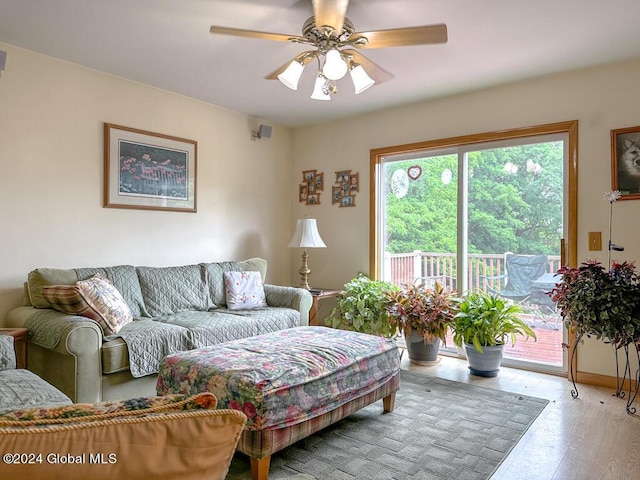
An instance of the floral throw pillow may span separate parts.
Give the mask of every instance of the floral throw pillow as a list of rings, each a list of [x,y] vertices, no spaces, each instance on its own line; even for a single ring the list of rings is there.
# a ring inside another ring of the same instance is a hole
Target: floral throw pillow
[[[133,321],[132,313],[121,294],[108,279],[100,275],[96,275],[90,279],[78,281],[75,285],[56,285],[43,287],[43,295],[53,309],[66,314],[85,316],[97,322],[101,327],[105,335],[112,335],[118,332],[124,325]]]
[[[224,275],[227,308],[232,309],[247,309],[263,307],[267,306],[265,293],[260,273],[256,271],[244,271],[242,272],[225,272]]]

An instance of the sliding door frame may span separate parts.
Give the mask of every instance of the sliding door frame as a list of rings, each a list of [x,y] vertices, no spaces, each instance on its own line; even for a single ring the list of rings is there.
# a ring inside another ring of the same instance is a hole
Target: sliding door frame
[[[369,273],[372,278],[379,279],[381,275],[381,269],[380,218],[382,206],[382,196],[376,195],[382,172],[382,162],[384,157],[394,155],[415,153],[421,151],[440,150],[448,148],[506,140],[553,134],[567,134],[568,138],[567,152],[568,156],[568,163],[564,181],[566,192],[566,216],[567,224],[560,248],[562,265],[577,267],[577,216],[578,212],[577,197],[578,167],[578,120],[567,121],[513,129],[453,137],[374,149],[370,150],[370,243],[369,247],[370,257]],[[577,365],[577,354],[568,369],[576,375]],[[573,335],[569,331],[569,342],[573,344]]]

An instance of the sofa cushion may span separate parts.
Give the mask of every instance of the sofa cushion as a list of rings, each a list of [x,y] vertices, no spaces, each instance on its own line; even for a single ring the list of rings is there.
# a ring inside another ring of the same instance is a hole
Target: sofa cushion
[[[236,261],[209,263],[202,263],[201,265],[205,272],[206,279],[209,292],[209,296],[212,303],[219,307],[223,307],[227,305],[226,300],[226,294],[224,278],[224,272],[239,271],[259,271],[264,284],[267,270],[267,260],[260,258],[252,258],[244,261]]]
[[[141,289],[136,270],[136,267],[129,265],[120,265],[118,266],[95,268],[84,268],[74,269],[77,275],[79,280],[84,280],[92,277],[98,274],[107,278],[118,290],[124,298],[134,317],[148,316],[145,307]]]
[[[170,325],[179,326],[185,329],[192,345],[190,349],[199,348],[242,338],[250,337],[262,334],[300,326],[300,312],[291,308],[281,307],[264,308],[240,310],[216,309],[210,312],[186,312],[156,319]]]
[[[128,306],[116,288],[104,277],[97,275],[89,279],[77,281],[75,286],[57,285],[44,287],[43,292],[44,296],[54,309],[63,313],[73,315],[81,315],[96,321],[101,327],[106,336],[115,334],[125,325],[131,322],[133,318]]]
[[[19,409],[26,409],[47,406],[58,406],[71,404],[71,399],[52,385],[48,383],[32,372],[25,369],[8,370],[0,371],[0,414]]]
[[[129,370],[130,367],[129,356],[127,345],[123,338],[118,337],[107,340],[103,342],[101,350],[102,366],[102,374],[109,374]]]
[[[211,307],[208,295],[205,275],[199,265],[189,265],[185,266],[157,268],[151,267],[138,267],[137,272],[147,312],[152,317],[172,314],[187,310],[206,311]]]
[[[43,296],[42,291],[45,286],[54,285],[74,285],[78,278],[74,270],[70,270],[50,268],[39,268],[28,273],[27,285],[31,304],[36,308],[51,308],[51,306]]]
[[[232,310],[258,308],[267,306],[265,293],[260,273],[256,271],[244,271],[242,272],[225,272],[224,277],[226,289],[225,293],[226,297],[227,308]]]

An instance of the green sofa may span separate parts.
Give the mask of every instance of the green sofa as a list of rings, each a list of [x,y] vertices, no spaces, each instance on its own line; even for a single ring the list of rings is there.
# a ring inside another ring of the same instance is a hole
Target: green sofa
[[[227,305],[224,272],[259,272],[263,282],[266,276],[267,261],[258,257],[249,260],[198,264],[173,267],[139,267],[127,265],[96,268],[62,269],[37,269],[29,273],[25,288],[25,304],[10,311],[5,324],[11,327],[24,327],[29,330],[28,353],[28,368],[58,388],[76,402],[90,403],[154,395],[158,365],[164,356],[176,351],[193,349],[288,328],[307,325],[312,299],[308,291],[299,288],[264,284],[266,307],[233,309]],[[119,292],[129,308],[134,319],[116,333],[107,335],[99,323],[84,316],[69,314],[54,310],[43,293],[49,285],[73,285],[96,276],[105,277]]]

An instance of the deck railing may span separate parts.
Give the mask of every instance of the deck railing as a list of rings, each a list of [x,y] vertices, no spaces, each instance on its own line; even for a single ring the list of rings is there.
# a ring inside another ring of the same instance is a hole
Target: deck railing
[[[438,281],[448,289],[457,290],[457,257],[455,253],[438,253],[416,251],[410,253],[390,254],[385,255],[385,280],[390,281],[399,285],[406,284],[413,284],[420,278],[426,281]],[[500,279],[487,279],[486,277],[497,276],[505,273],[504,267],[506,254],[469,254],[468,259],[468,276],[467,281],[469,290],[485,290],[487,285],[496,290],[501,288]],[[556,273],[560,266],[560,256],[548,256],[548,273]]]

